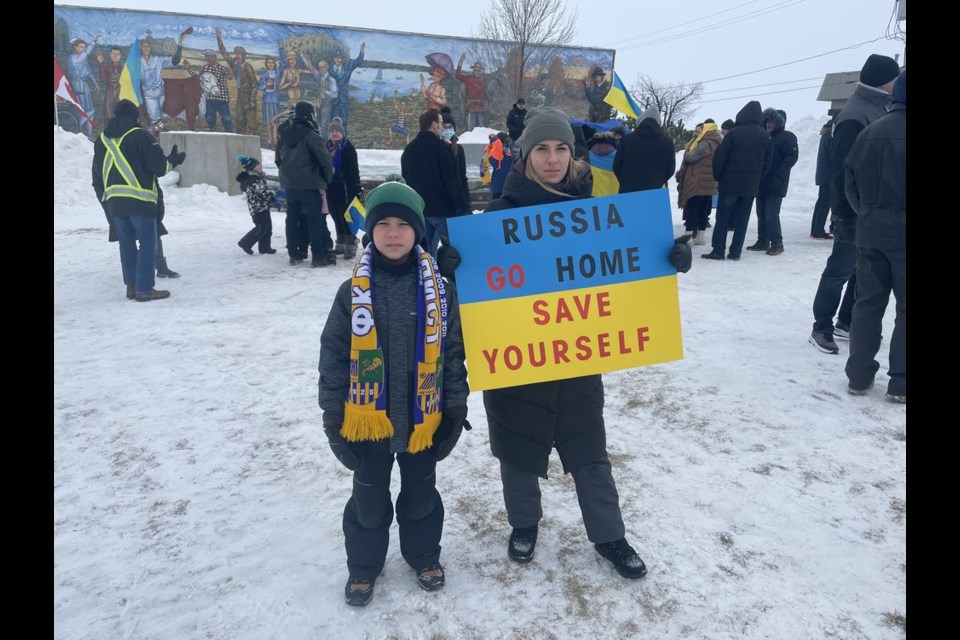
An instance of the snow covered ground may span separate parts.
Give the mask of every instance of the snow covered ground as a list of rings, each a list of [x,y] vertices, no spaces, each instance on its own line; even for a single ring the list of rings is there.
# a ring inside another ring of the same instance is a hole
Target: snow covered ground
[[[125,300],[116,244],[107,243],[107,224],[90,186],[91,143],[82,136],[54,131],[54,634],[57,639],[572,638],[812,638],[888,640],[906,637],[906,408],[883,399],[893,306],[888,307],[877,384],[867,397],[848,396],[844,372],[847,344],[838,356],[819,353],[808,344],[812,301],[831,243],[808,238],[820,118],[787,123],[800,140],[800,155],[782,211],[785,253],[774,258],[745,251],[741,262],[701,260],[696,246],[693,270],[679,277],[685,360],[605,375],[608,442],[630,540],[649,566],[647,578],[628,583],[597,555],[585,537],[573,486],[554,455],[543,495],[544,515],[535,561],[520,567],[506,558],[508,531],[496,462],[489,451],[481,393],[470,396],[470,418],[475,427],[437,471],[447,514],[442,550],[448,585],[438,594],[421,591],[399,553],[395,525],[386,567],[370,607],[358,610],[344,605],[345,559],[340,519],[352,479],[328,451],[316,401],[319,338],[334,292],[350,272],[347,264],[320,270],[286,264],[282,214],[274,213],[276,255],[245,255],[235,244],[251,225],[244,201],[208,186],[166,187],[169,265],[184,277],[157,285],[172,290],[172,298],[143,305]],[[359,151],[364,178],[399,171],[399,152]],[[756,240],[754,217],[746,241]]]

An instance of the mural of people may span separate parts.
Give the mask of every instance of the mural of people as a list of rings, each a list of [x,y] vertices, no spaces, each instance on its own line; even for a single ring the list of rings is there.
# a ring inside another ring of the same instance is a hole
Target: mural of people
[[[393,139],[393,133],[403,134],[404,138],[404,144],[409,144],[409,132],[406,127],[407,109],[407,102],[404,100],[400,100],[395,97],[394,102],[396,113],[396,121],[388,130],[388,140],[392,145]]]
[[[140,73],[141,91],[150,126],[157,132],[164,128],[162,120],[163,108],[165,97],[165,88],[161,72],[163,68],[179,65],[181,60],[183,39],[187,33],[180,33],[176,53],[172,56],[152,56],[152,42],[148,39],[140,40],[141,66]]]
[[[435,109],[440,110],[447,102],[446,91],[440,82],[454,75],[451,58],[446,53],[431,53],[425,57],[431,68],[431,83],[427,87],[423,74],[419,76],[421,89],[421,93],[426,100],[425,110]]]
[[[100,82],[104,84],[106,88],[103,108],[105,121],[112,119],[115,115],[114,111],[120,95],[120,78],[125,64],[121,61],[122,53],[119,47],[113,46],[109,48],[110,61],[106,63],[102,51],[98,49],[95,55],[99,67],[98,72]]]
[[[329,125],[334,117],[333,110],[338,100],[338,84],[329,71],[329,65],[326,60],[320,60],[316,66],[316,71],[313,70],[313,64],[309,54],[302,53],[301,57],[308,69],[310,69],[318,85],[317,108],[317,119],[321,135],[327,135]]]
[[[258,128],[256,124],[256,96],[258,81],[256,74],[252,66],[246,61],[247,51],[243,46],[235,46],[232,59],[223,43],[221,27],[217,27],[215,31],[219,50],[222,57],[232,67],[237,90],[237,100],[235,110],[237,132],[243,134],[258,135]]]
[[[271,147],[276,145],[276,132],[272,122],[279,112],[279,73],[276,59],[272,57],[267,57],[264,62],[264,68],[259,77],[258,87],[262,96],[262,123],[267,127],[268,143]]]
[[[300,74],[305,70],[297,69],[297,51],[293,50],[286,53],[285,60],[286,64],[281,75],[279,90],[286,91],[287,97],[287,104],[291,109],[302,100],[302,90],[300,84]]]
[[[483,111],[485,107],[486,89],[485,82],[482,76],[483,66],[480,61],[474,62],[471,68],[472,75],[463,74],[461,69],[467,54],[463,53],[459,61],[454,76],[463,83],[466,91],[467,105],[467,129],[471,130],[476,127],[484,127],[483,116]]]
[[[198,129],[234,130],[248,134],[260,134],[262,147],[276,147],[275,118],[303,100],[313,105],[325,131],[336,115],[344,122],[348,137],[357,148],[393,148],[416,135],[415,117],[427,107],[450,107],[458,123],[464,128],[503,126],[503,115],[517,96],[498,81],[509,74],[509,61],[495,62],[473,57],[479,43],[468,38],[244,18],[54,5],[54,53],[87,107],[97,112],[92,133],[113,114],[119,96],[120,80],[130,51],[141,67],[142,115],[144,127],[154,132],[196,130],[198,121],[213,120]],[[549,62],[546,83],[533,76],[525,95],[530,106],[551,104],[570,113],[584,113],[590,108],[581,80],[595,66],[608,71],[613,63],[613,50],[568,47],[551,51],[548,57],[538,50],[532,53]],[[216,66],[208,68],[203,50],[214,50]],[[185,54],[193,62],[193,74],[182,63]],[[85,134],[82,120],[71,126]],[[216,113],[221,113],[222,125],[216,123]],[[312,60],[300,58],[307,51]],[[95,45],[93,34],[101,34]]]
[[[611,83],[606,78],[605,73],[600,65],[595,65],[590,70],[588,76],[583,79],[585,93],[590,105],[587,120],[593,122],[605,122],[611,119],[613,107],[603,101],[611,89]]]
[[[234,129],[229,107],[229,97],[227,81],[228,75],[228,69],[217,62],[217,52],[208,49],[204,51],[205,63],[198,71],[188,60],[184,60],[184,65],[191,75],[199,77],[204,90],[202,98],[205,104],[205,117],[209,131],[215,131],[216,117],[220,113],[221,122],[225,132],[232,133]]]
[[[67,70],[72,88],[81,106],[92,121],[94,119],[95,111],[93,92],[97,88],[96,81],[88,62],[88,57],[91,52],[86,41],[76,36],[71,42],[74,51],[67,59]],[[81,125],[87,132],[88,138],[93,136],[93,126],[84,118]],[[100,35],[96,35],[93,40],[94,46],[99,41]]]
[[[349,59],[344,63],[341,50],[337,50],[333,57],[333,64],[329,67],[329,72],[336,82],[338,93],[333,105],[332,116],[341,118],[344,129],[344,136],[349,134],[348,126],[349,94],[348,87],[352,73],[363,64],[365,51],[365,41],[360,44],[358,56],[354,59]]]

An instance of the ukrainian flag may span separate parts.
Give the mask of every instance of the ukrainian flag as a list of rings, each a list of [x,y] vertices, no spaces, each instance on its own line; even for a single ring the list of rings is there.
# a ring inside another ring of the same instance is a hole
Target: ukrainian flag
[[[139,42],[139,38],[137,38],[132,45],[128,53],[127,59],[120,77],[120,91],[119,98],[129,100],[138,106],[142,103],[140,86],[141,66],[141,58]]]
[[[359,198],[355,197],[344,214],[344,217],[349,226],[351,232],[354,236],[365,227],[366,211],[364,205],[360,202]]]
[[[603,101],[612,106],[619,112],[638,120],[643,111],[635,102],[616,72],[613,72],[613,81],[610,89]]]

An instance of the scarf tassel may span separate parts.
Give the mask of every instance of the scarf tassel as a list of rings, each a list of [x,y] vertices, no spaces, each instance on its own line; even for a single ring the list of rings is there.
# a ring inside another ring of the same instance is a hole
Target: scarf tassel
[[[373,412],[361,409],[346,402],[345,407],[344,421],[340,433],[349,442],[382,440],[392,436],[394,432],[394,427],[384,412]]]
[[[425,450],[433,445],[433,437],[438,429],[441,421],[441,413],[429,414],[424,416],[424,423],[416,425],[409,439],[407,450],[410,453],[416,453]]]

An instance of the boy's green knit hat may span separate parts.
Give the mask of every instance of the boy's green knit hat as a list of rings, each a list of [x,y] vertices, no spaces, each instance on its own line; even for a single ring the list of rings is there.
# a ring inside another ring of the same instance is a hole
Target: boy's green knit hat
[[[396,182],[385,182],[368,193],[365,199],[366,214],[365,225],[365,232],[372,235],[372,230],[377,223],[384,218],[392,216],[398,217],[409,223],[416,233],[416,242],[420,242],[425,233],[425,219],[423,213],[425,203],[419,194],[409,186]]]

